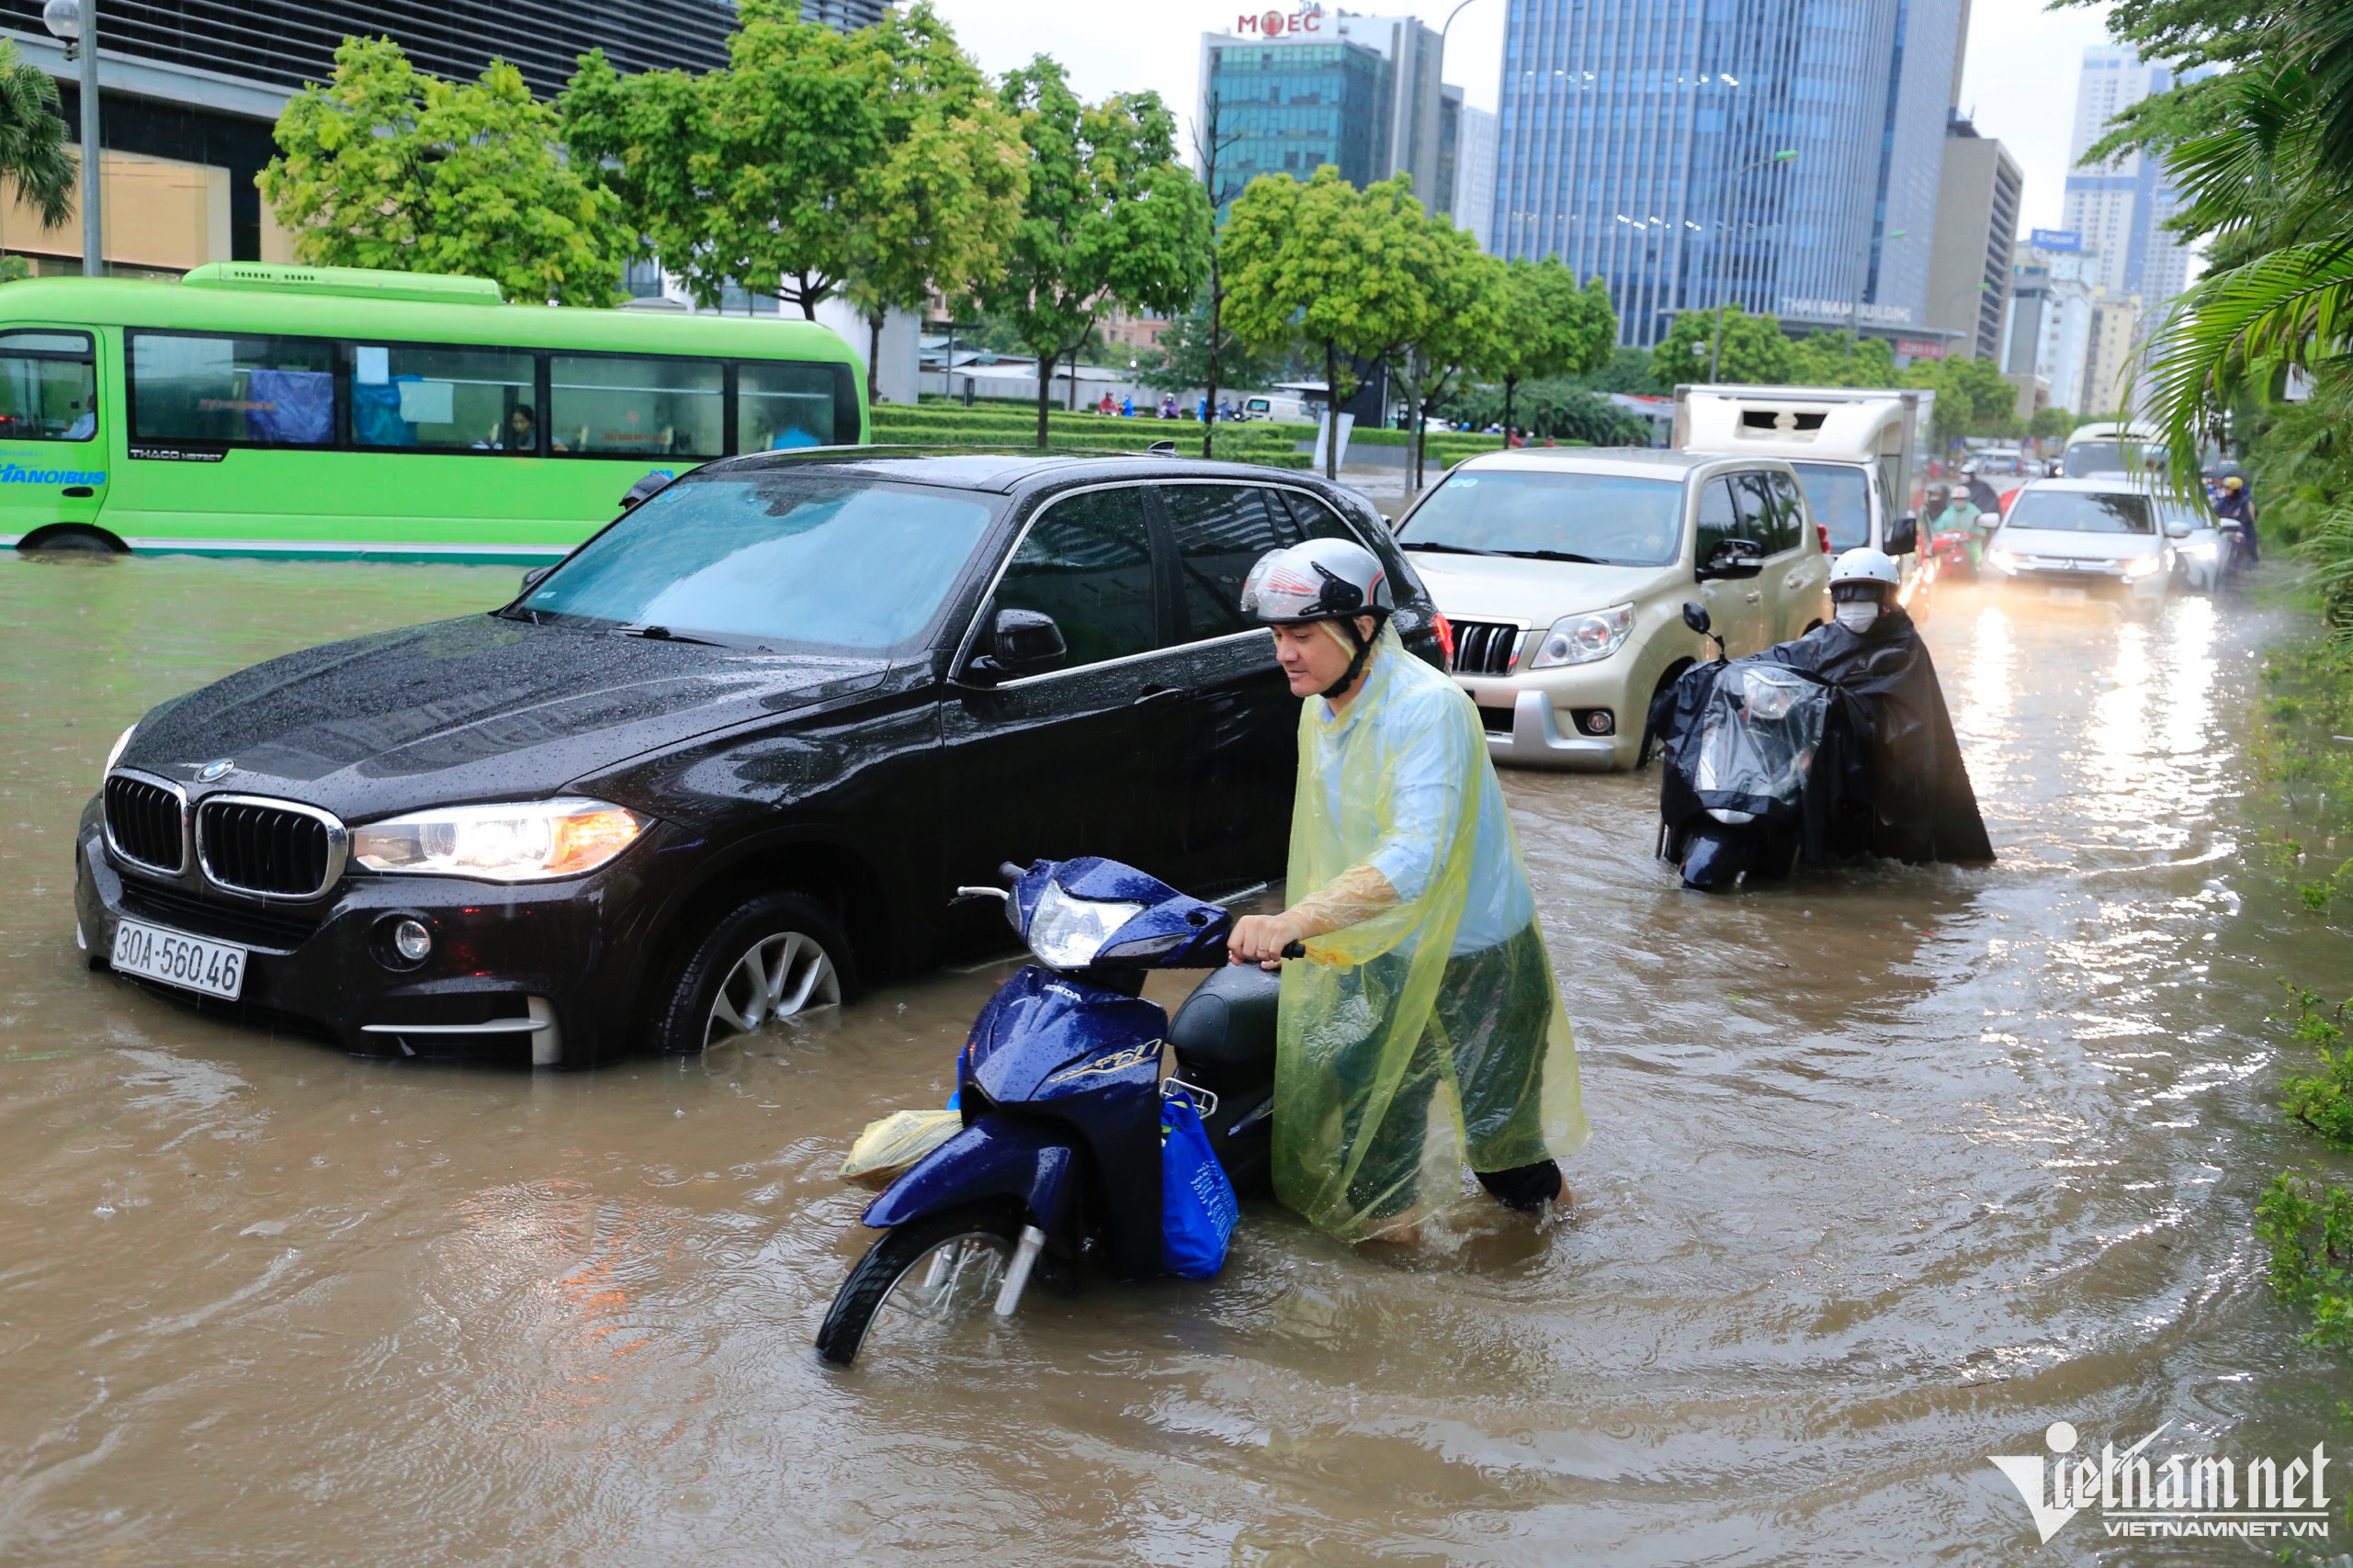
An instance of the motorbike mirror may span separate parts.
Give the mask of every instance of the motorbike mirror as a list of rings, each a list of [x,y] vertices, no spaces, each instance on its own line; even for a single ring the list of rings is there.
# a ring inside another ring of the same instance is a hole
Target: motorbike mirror
[[[1681,616],[1684,623],[1693,632],[1703,636],[1710,635],[1712,628],[1712,619],[1705,606],[1696,602],[1687,601],[1681,605]]]
[[[1025,609],[1000,609],[991,626],[990,651],[971,660],[967,671],[987,682],[1044,671],[1061,663],[1068,655],[1067,642],[1052,616]]]
[[[1887,555],[1895,556],[1916,553],[1918,547],[1918,521],[1917,515],[1907,514],[1895,520],[1887,525],[1885,541],[1883,548]]]

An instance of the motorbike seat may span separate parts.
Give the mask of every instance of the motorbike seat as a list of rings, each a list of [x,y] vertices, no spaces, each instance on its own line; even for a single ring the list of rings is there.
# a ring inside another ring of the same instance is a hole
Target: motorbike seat
[[[1234,964],[1211,972],[1181,1005],[1171,1025],[1169,1038],[1181,1061],[1193,1067],[1271,1068],[1276,1043],[1276,1021],[1281,976],[1253,964]]]

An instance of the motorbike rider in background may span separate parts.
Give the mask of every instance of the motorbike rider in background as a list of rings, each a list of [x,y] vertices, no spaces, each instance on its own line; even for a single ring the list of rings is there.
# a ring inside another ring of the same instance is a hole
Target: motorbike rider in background
[[[2241,476],[2234,474],[2223,477],[2221,483],[2222,494],[2214,508],[2216,518],[2224,524],[2234,524],[2240,531],[2246,549],[2247,564],[2251,567],[2259,562],[2254,511],[2245,480]]]
[[[1963,549],[1973,572],[1981,569],[1985,544],[1991,532],[1979,507],[1963,492],[1956,496],[1952,486],[1941,480],[1929,485],[1919,524],[1933,547],[1937,536],[1952,532],[1961,536]]]
[[[1963,488],[1968,501],[1983,515],[1997,516],[2001,509],[2000,500],[1994,489],[1983,477],[1979,463],[1964,462],[1962,468]]]
[[[1454,1201],[1464,1163],[1501,1203],[1533,1213],[1568,1197],[1556,1160],[1586,1141],[1575,1046],[1535,915],[1534,900],[1474,705],[1458,685],[1407,651],[1389,618],[1395,601],[1379,558],[1355,543],[1324,538],[1268,553],[1250,571],[1241,593],[1242,613],[1273,627],[1280,666],[1303,705],[1287,885],[1291,908],[1238,920],[1229,943],[1234,961],[1273,964],[1291,942],[1305,942],[1307,960],[1283,966],[1272,1139],[1273,1190],[1284,1203],[1341,1239],[1416,1240],[1422,1221]]]

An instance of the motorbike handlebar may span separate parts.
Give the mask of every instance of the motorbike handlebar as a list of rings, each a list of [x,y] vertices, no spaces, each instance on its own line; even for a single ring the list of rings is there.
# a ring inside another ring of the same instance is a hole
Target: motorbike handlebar
[[[1010,882],[1017,881],[1027,874],[1027,868],[1016,865],[1010,862],[1001,863],[998,869],[1001,875]]]
[[[1280,955],[1283,959],[1300,959],[1306,957],[1306,950],[1302,942],[1295,941],[1284,945]]]

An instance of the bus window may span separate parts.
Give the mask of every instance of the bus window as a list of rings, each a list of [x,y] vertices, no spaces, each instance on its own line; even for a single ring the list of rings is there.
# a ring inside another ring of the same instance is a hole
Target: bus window
[[[835,443],[835,377],[831,366],[746,362],[738,366],[737,452],[751,452],[831,445]]]
[[[96,434],[94,360],[91,340],[85,333],[17,331],[0,333],[0,439],[85,441]]]
[[[335,346],[324,341],[277,336],[197,336],[138,331],[130,335],[130,375],[132,437],[142,440],[252,445],[327,446],[334,440]]]
[[[555,451],[581,454],[631,457],[717,457],[723,453],[724,371],[716,362],[612,355],[552,355],[548,429]]]
[[[362,343],[352,349],[351,437],[356,447],[438,450],[511,450],[510,429],[534,432],[512,446],[536,451],[535,418],[515,419],[517,411],[530,416],[535,370],[535,358],[528,351],[420,345],[379,345]]]

